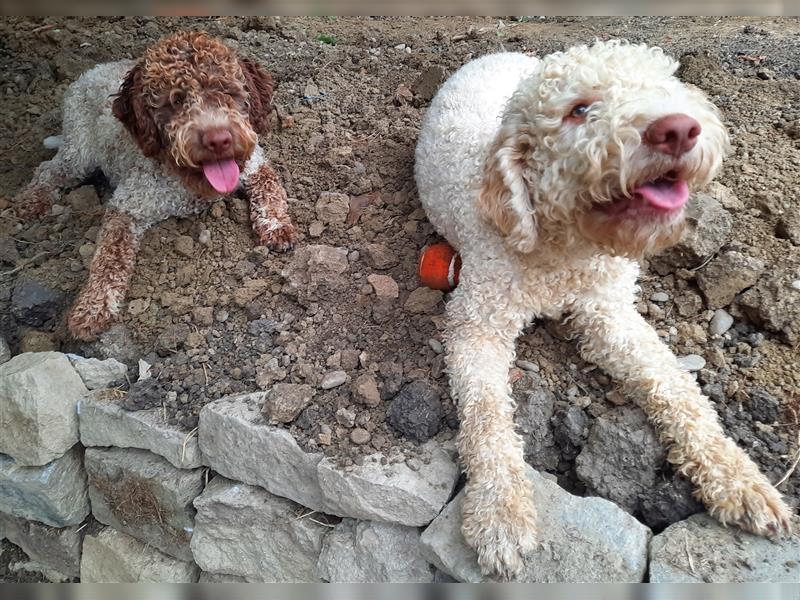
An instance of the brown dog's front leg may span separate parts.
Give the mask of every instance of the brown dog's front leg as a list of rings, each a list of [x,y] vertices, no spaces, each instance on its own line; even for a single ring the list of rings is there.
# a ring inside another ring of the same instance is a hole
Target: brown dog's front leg
[[[90,267],[89,279],[69,313],[67,323],[70,333],[77,339],[88,341],[96,338],[98,334],[108,329],[117,316],[127,291],[141,237],[142,231],[131,216],[122,212],[109,210],[105,214],[96,251]]]
[[[259,239],[260,243],[274,250],[283,251],[291,249],[297,241],[298,237],[296,230],[289,217],[287,195],[276,172],[265,162],[244,181],[244,189],[250,203],[252,227]]]

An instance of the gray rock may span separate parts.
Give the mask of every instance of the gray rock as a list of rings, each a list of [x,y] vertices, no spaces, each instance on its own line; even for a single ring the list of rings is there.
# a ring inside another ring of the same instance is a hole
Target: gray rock
[[[776,542],[744,532],[736,527],[725,527],[706,514],[697,514],[684,521],[673,524],[652,540],[650,548],[650,583],[718,582],[731,583],[753,582],[792,583],[800,582],[800,539],[796,536]]]
[[[180,561],[130,536],[109,527],[94,535],[87,535],[84,539],[80,573],[82,583],[190,583],[197,582],[199,577],[199,568],[192,562]]]
[[[706,362],[702,356],[695,354],[691,354],[679,357],[677,359],[679,367],[683,370],[689,372],[695,372],[701,370],[705,366]]]
[[[155,350],[159,356],[165,357],[173,354],[184,347],[187,338],[191,332],[190,327],[184,323],[179,323],[175,324],[170,324],[165,327],[157,337],[155,341]]]
[[[713,335],[722,335],[729,330],[733,323],[733,317],[728,312],[723,309],[719,309],[715,311],[709,325],[709,332]]]
[[[388,248],[382,244],[375,243],[366,245],[366,251],[369,265],[377,269],[383,270],[391,268],[399,263],[398,255],[395,251]]]
[[[190,236],[184,235],[176,236],[174,243],[175,251],[180,255],[187,257],[192,257],[194,253],[194,239]]]
[[[67,354],[70,362],[82,380],[85,386],[90,390],[94,390],[112,387],[122,384],[126,382],[127,369],[126,365],[112,358],[101,360],[94,358],[87,358],[72,354]]]
[[[381,401],[380,393],[378,389],[377,381],[373,375],[369,373],[363,373],[356,378],[352,386],[353,397],[358,402],[367,406],[374,407],[380,405]]]
[[[776,224],[775,233],[778,238],[786,239],[796,246],[800,246],[800,209],[793,205],[787,212],[779,218]]]
[[[203,469],[185,470],[177,469],[161,457],[144,450],[112,448],[106,449],[90,448],[86,450],[84,462],[88,477],[89,491],[93,514],[97,520],[157,548],[163,552],[181,560],[192,560],[190,542],[194,525],[194,509],[191,502],[203,491]]]
[[[576,472],[579,478],[593,493],[615,502],[630,512],[637,510],[640,494],[652,488],[665,461],[665,453],[643,411],[637,407],[620,405],[597,418],[589,433],[589,437],[576,460]]]
[[[418,287],[409,294],[404,304],[405,310],[413,314],[429,314],[434,313],[444,296],[441,291],[425,287]]]
[[[760,279],[755,286],[743,293],[738,299],[738,303],[748,317],[768,330],[781,334],[792,346],[800,341],[800,286],[792,285],[800,276],[800,270],[787,265],[782,265]]]
[[[225,477],[260,486],[274,494],[291,500],[317,511],[341,516],[413,525],[426,524],[442,509],[458,477],[458,468],[449,453],[431,443],[422,448],[428,462],[415,472],[402,462],[381,464],[384,455],[378,454],[366,457],[363,464],[345,468],[320,453],[305,453],[287,430],[267,424],[260,410],[263,393],[227,397],[208,404],[201,410],[199,432],[200,445],[206,464]]]
[[[0,264],[5,263],[12,265],[16,265],[19,259],[19,254],[14,239],[7,235],[0,235]]]
[[[0,335],[0,365],[1,365],[9,361],[11,357],[11,351],[7,342],[5,338]]]
[[[325,504],[317,475],[317,466],[324,456],[320,453],[305,453],[287,430],[267,425],[261,412],[262,392],[248,395],[230,396],[208,404],[202,410],[200,415],[199,434],[200,445],[206,464],[225,477],[260,486],[279,496],[285,497],[315,510],[325,512]]]
[[[375,522],[344,519],[324,540],[317,567],[318,576],[328,582],[387,583],[429,583],[433,581],[433,570],[422,554],[419,539],[421,534],[417,528]]]
[[[327,224],[341,225],[345,224],[350,208],[350,201],[349,196],[339,193],[325,191],[321,193],[315,207],[317,217],[322,223]]]
[[[110,358],[114,358],[126,364],[136,364],[142,353],[141,349],[135,341],[129,329],[123,324],[120,323],[113,326],[108,330],[100,335],[97,341],[84,346],[85,349],[84,354],[101,357],[105,359]]]
[[[24,279],[17,282],[12,295],[11,313],[18,321],[37,328],[56,316],[60,310],[63,302],[63,294],[37,281],[29,279]]]
[[[218,573],[213,573],[204,571],[200,573],[198,583],[220,584],[225,583],[249,583],[246,578],[238,576]]]
[[[119,402],[123,409],[130,411],[135,411],[153,409],[162,409],[167,396],[168,391],[165,383],[156,378],[151,377],[141,380],[139,380],[130,386],[129,390]]]
[[[40,353],[57,351],[59,345],[55,338],[53,333],[32,329],[25,328],[20,333],[18,344],[19,354],[30,353]]]
[[[197,512],[195,532],[192,541],[192,549],[197,562],[203,570],[245,577],[250,581],[277,582],[318,582],[315,569],[327,528],[319,523],[319,515],[314,515],[291,501],[275,496],[260,488],[231,481],[219,476],[213,479],[195,502]]]
[[[561,407],[557,408],[551,420],[553,427],[553,436],[563,458],[569,461],[574,460],[583,446],[588,435],[588,428],[589,420],[584,410],[572,403],[562,403]]]
[[[539,548],[526,557],[524,566],[518,580],[524,582],[642,582],[647,565],[647,546],[651,536],[650,530],[614,504],[599,498],[581,498],[570,494],[529,467],[528,474],[534,485],[534,504],[537,510]],[[423,532],[421,539],[424,556],[439,569],[460,581],[477,582],[488,580],[481,574],[475,551],[466,544],[461,533],[461,514],[464,492],[462,491]]]
[[[540,369],[539,365],[533,362],[524,360],[516,360],[516,366],[525,371],[539,373]]]
[[[781,402],[771,394],[764,388],[760,386],[755,386],[749,390],[749,411],[754,420],[767,424],[775,423],[779,416],[781,408]]]
[[[75,406],[87,390],[65,355],[55,352],[21,353],[0,366],[0,421],[4,432],[0,439],[0,453],[8,454],[21,465],[43,465],[61,456],[78,442],[78,418]]]
[[[443,408],[438,390],[428,382],[423,380],[418,380],[410,383],[404,387],[390,403],[386,415],[388,423],[403,436],[421,443],[428,440],[439,432],[443,415]]]
[[[83,534],[80,526],[73,526],[62,528],[56,528],[34,521],[27,520],[0,513],[0,539],[5,537],[23,550],[30,559],[58,573],[67,578],[78,577],[80,573],[80,565],[81,549]]]
[[[314,395],[314,389],[308,384],[275,383],[267,394],[263,407],[263,412],[266,419],[272,423],[289,423],[295,420],[300,413],[309,405]]]
[[[99,208],[101,202],[93,185],[85,185],[75,189],[65,196],[65,202],[70,204],[76,212],[81,213],[90,212]]]
[[[556,398],[537,375],[530,372],[513,385],[514,397],[517,402],[517,408],[514,418],[518,430],[525,440],[525,458],[528,463],[538,469],[548,470],[556,468],[560,459],[560,453],[556,443],[551,422],[555,409]]]
[[[459,470],[451,455],[432,441],[422,447],[421,466],[416,470],[411,469],[404,461],[385,462],[382,454],[378,453],[365,457],[362,464],[349,467],[339,467],[333,459],[326,458],[320,462],[317,468],[319,484],[325,499],[326,512],[341,516],[414,526],[426,525],[439,513],[450,497],[458,478]]]
[[[677,268],[694,268],[700,265],[704,260],[718,251],[727,240],[733,223],[732,217],[722,206],[718,200],[706,194],[695,194],[690,200],[686,210],[687,226],[683,238],[679,243],[667,250],[660,256],[652,261],[654,268],[661,274],[665,274]]]
[[[112,446],[122,448],[138,448],[150,451],[163,457],[176,467],[183,469],[192,469],[202,466],[203,462],[196,433],[188,434],[169,424],[164,420],[163,411],[159,408],[129,412],[100,392],[86,396],[79,404],[80,440],[84,446]]]
[[[736,251],[728,251],[718,256],[702,269],[697,272],[697,282],[706,299],[708,306],[714,309],[729,305],[741,291],[755,284],[765,268],[765,262]]]
[[[297,297],[302,300],[318,300],[320,295],[327,291],[336,292],[346,287],[348,282],[344,274],[349,268],[346,249],[324,245],[309,245],[295,249],[288,265],[283,269],[282,274],[285,281],[284,292]]]
[[[675,474],[672,479],[658,483],[652,488],[644,491],[640,497],[639,515],[641,521],[651,528],[659,530],[703,510],[703,505],[694,498],[693,493],[694,488],[689,481]]]
[[[654,302],[663,303],[669,301],[669,295],[665,292],[656,292],[651,295],[650,300]]]
[[[82,464],[80,448],[76,446],[61,457],[43,466],[21,466],[8,456],[0,455],[0,511],[14,516],[37,521],[56,527],[63,527],[81,523],[90,512],[85,472]]]
[[[327,372],[323,377],[320,386],[323,390],[333,389],[342,385],[347,381],[348,377],[345,371],[338,370],[336,371]]]

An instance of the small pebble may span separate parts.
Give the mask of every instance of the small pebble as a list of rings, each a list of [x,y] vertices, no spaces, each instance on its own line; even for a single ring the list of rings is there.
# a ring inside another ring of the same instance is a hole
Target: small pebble
[[[343,384],[347,381],[347,374],[343,371],[339,370],[329,372],[324,375],[320,387],[323,389],[331,389],[339,386]]]
[[[654,302],[664,303],[669,300],[669,295],[665,292],[655,292],[650,296],[650,300]]]
[[[55,150],[61,147],[63,143],[63,137],[59,135],[55,136],[49,136],[43,139],[43,145],[45,149],[51,150]]]
[[[198,236],[198,241],[201,245],[208,246],[211,240],[211,232],[207,229],[202,229]]]
[[[698,371],[704,367],[706,363],[705,359],[701,356],[694,354],[690,354],[679,358],[678,357],[678,362],[681,369],[690,372],[694,372]]]
[[[525,371],[534,372],[539,372],[540,368],[537,364],[529,361],[523,360],[516,360],[516,366]]]
[[[800,280],[795,280],[791,283],[791,287],[796,290],[800,290]]]
[[[728,312],[723,309],[717,309],[715,312],[709,324],[709,332],[713,335],[721,335],[728,331],[733,324],[733,317]]]
[[[350,438],[353,443],[359,445],[363,445],[367,443],[371,440],[371,434],[367,430],[360,428],[356,428],[351,431]]]
[[[430,338],[427,343],[436,354],[442,354],[444,350],[442,343],[438,340],[434,338]]]
[[[346,427],[351,428],[355,425],[356,416],[354,412],[345,408],[340,408],[335,412],[335,417],[338,423]]]

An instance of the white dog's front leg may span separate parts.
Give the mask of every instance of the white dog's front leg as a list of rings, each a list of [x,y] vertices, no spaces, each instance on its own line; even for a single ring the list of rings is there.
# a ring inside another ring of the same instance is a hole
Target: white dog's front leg
[[[523,555],[535,547],[535,513],[533,505],[531,484],[526,475],[522,440],[516,432],[513,419],[515,407],[508,381],[508,372],[515,355],[515,340],[527,320],[521,314],[504,304],[507,299],[494,294],[484,295],[463,280],[446,307],[448,316],[446,354],[452,392],[457,400],[460,418],[459,452],[468,477],[463,508],[462,532],[467,542],[477,551],[480,566],[485,574],[497,574],[508,579],[521,569]]]
[[[696,494],[714,516],[724,523],[733,523],[756,534],[770,536],[790,530],[791,513],[776,490],[742,449],[725,436],[709,400],[703,395],[694,379],[680,368],[674,355],[659,339],[655,332],[631,305],[593,303],[577,309],[574,319],[584,334],[580,350],[586,359],[594,362],[624,383],[625,389],[641,407],[658,430],[662,440],[669,448],[668,459],[698,487]]]

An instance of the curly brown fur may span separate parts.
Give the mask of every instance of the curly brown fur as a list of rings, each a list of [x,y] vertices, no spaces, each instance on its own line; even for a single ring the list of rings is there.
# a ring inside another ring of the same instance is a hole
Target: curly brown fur
[[[164,38],[146,50],[134,68],[128,73],[113,104],[113,113],[125,126],[135,139],[145,155],[160,160],[182,178],[187,186],[206,197],[215,193],[203,175],[201,165],[210,159],[233,158],[242,169],[257,141],[257,133],[267,133],[272,108],[273,78],[253,61],[239,56],[220,40],[202,32],[181,32]],[[203,131],[224,127],[232,136],[232,146],[222,154],[211,153],[201,142]]]
[[[67,318],[68,329],[75,338],[86,341],[92,340],[112,323],[119,311],[119,307],[123,300],[132,274],[140,236],[135,230],[135,223],[128,214],[108,210],[105,215],[96,251],[90,267],[90,272],[88,281],[80,293]]]
[[[297,240],[297,234],[288,214],[287,195],[275,171],[269,165],[265,164],[245,182],[245,191],[250,200],[252,228],[262,244],[279,251],[285,251],[293,247]]]

